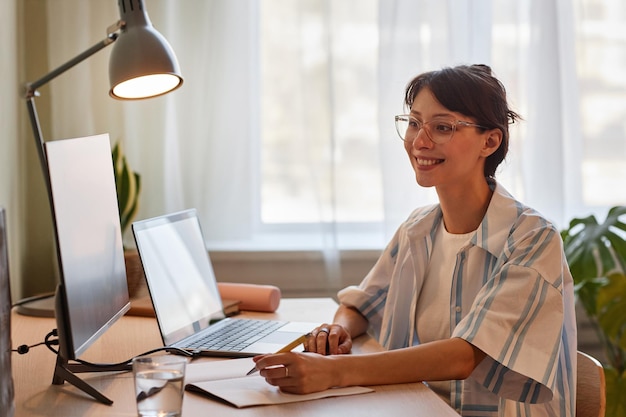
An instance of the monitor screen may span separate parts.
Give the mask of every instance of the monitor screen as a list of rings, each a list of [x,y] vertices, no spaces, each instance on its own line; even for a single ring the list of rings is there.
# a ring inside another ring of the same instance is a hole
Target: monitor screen
[[[59,336],[59,353],[66,359],[76,359],[107,329],[130,308],[112,158],[108,134],[47,142],[45,148],[47,158],[60,275],[55,312]]]

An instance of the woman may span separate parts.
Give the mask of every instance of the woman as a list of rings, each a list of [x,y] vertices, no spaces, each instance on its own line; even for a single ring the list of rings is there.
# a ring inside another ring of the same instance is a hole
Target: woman
[[[439,204],[415,210],[398,230],[371,271],[358,287],[349,287],[339,292],[340,305],[332,324],[324,324],[313,331],[306,343],[306,350],[323,354],[291,353],[255,357],[256,366],[269,383],[289,392],[306,393],[338,386],[388,384],[424,381],[462,415],[501,416],[574,416],[575,406],[575,375],[576,335],[573,286],[558,230],[538,213],[515,200],[494,178],[496,169],[508,153],[508,125],[520,117],[508,108],[505,89],[485,65],[451,67],[419,75],[408,84],[404,100],[410,114],[396,117],[396,124],[419,185],[436,188]],[[349,355],[352,339],[366,332],[374,335],[387,350],[377,354]]]

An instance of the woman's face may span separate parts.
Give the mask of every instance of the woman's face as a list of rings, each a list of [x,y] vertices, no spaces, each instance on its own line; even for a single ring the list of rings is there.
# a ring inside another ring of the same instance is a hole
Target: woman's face
[[[434,186],[443,189],[449,187],[461,187],[469,189],[469,185],[473,181],[485,182],[484,173],[485,158],[495,151],[499,145],[498,131],[490,130],[482,132],[476,127],[458,125],[451,139],[447,143],[437,144],[431,141],[424,128],[410,141],[405,141],[405,147],[415,173],[418,184],[425,187]],[[436,119],[451,121],[460,120],[475,123],[476,121],[460,113],[450,111],[437,101],[429,88],[423,88],[417,95],[412,105],[410,115],[423,123]]]

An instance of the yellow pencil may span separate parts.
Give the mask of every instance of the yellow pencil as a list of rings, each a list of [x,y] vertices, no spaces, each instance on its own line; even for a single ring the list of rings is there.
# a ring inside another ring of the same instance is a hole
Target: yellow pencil
[[[308,335],[304,334],[299,337],[276,352],[274,353],[282,353],[289,352],[299,345],[305,342]],[[258,371],[259,370],[255,367],[249,371],[246,375],[250,375]]]

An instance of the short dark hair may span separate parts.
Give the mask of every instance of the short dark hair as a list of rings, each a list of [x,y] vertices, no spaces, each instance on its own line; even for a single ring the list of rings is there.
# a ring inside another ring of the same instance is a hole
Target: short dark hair
[[[405,99],[405,104],[410,109],[417,95],[423,88],[427,87],[441,104],[451,111],[460,113],[474,119],[476,123],[489,129],[498,128],[502,133],[502,141],[499,147],[485,162],[484,173],[486,177],[495,177],[496,169],[506,156],[509,146],[509,124],[521,119],[519,115],[508,107],[505,86],[493,76],[489,65],[478,65],[447,67],[440,70],[427,72],[419,75],[409,82],[406,88]]]

